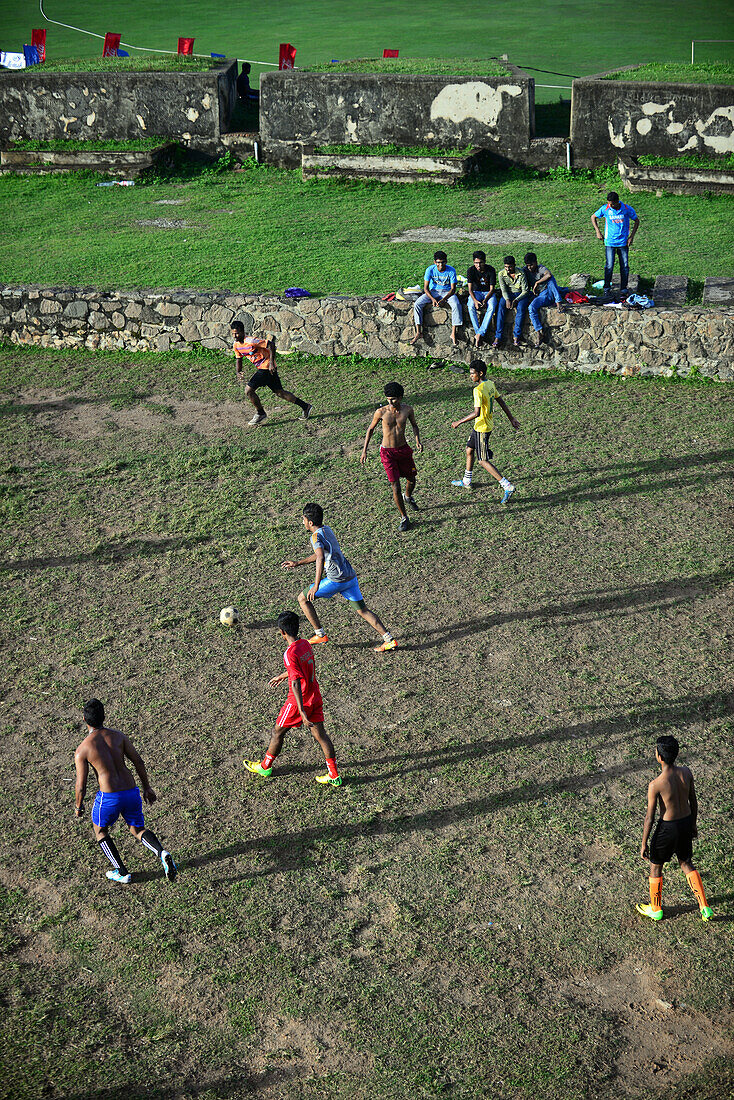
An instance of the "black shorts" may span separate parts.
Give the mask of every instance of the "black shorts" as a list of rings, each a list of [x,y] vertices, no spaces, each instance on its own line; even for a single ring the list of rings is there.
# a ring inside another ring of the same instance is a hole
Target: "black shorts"
[[[690,815],[684,818],[672,821],[659,820],[651,837],[649,848],[651,862],[657,864],[664,864],[676,855],[680,861],[690,861],[692,857],[692,819]]]
[[[493,456],[493,452],[489,447],[491,432],[479,432],[473,429],[472,430],[466,445],[475,451],[476,457],[481,461],[490,462]]]
[[[260,387],[266,386],[276,393],[280,391],[284,388],[278,374],[267,369],[258,369],[249,381],[248,384],[251,389],[256,390]]]

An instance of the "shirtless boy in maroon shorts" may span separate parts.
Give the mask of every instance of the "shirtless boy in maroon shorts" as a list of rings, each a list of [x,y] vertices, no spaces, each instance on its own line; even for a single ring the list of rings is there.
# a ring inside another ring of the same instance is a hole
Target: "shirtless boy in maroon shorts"
[[[392,488],[394,500],[402,518],[399,527],[400,531],[406,531],[412,526],[405,509],[406,503],[418,511],[413,495],[417,473],[411,447],[407,444],[405,436],[406,422],[410,422],[414,431],[417,451],[422,454],[423,449],[413,407],[401,403],[404,395],[404,388],[398,382],[389,382],[383,391],[388,400],[388,404],[377,409],[368,428],[360,461],[365,464],[369,442],[378,423],[382,422],[382,443],[379,454]],[[401,492],[400,477],[406,478],[405,494]]]

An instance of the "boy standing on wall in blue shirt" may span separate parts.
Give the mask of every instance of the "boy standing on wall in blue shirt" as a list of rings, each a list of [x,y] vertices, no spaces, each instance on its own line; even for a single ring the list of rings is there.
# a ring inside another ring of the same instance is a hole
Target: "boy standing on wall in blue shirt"
[[[463,317],[461,304],[456,294],[457,278],[456,270],[447,264],[447,254],[438,250],[434,255],[434,264],[426,269],[424,280],[424,293],[415,301],[413,313],[416,332],[412,341],[413,345],[421,338],[423,313],[425,306],[431,303],[433,307],[445,306],[451,309],[452,320],[451,341],[456,346],[456,329],[462,323]]]
[[[629,269],[628,250],[639,227],[639,219],[633,207],[621,202],[618,194],[612,190],[607,196],[607,205],[599,208],[591,217],[597,238],[605,242],[604,293],[611,292],[612,276],[615,254],[618,256],[620,273],[620,291],[626,290],[628,285]],[[605,230],[603,239],[598,219],[604,218]]]

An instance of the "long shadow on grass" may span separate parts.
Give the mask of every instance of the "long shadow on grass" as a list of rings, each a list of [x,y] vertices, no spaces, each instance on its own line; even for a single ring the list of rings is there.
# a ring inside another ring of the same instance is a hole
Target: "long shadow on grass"
[[[188,549],[200,544],[211,542],[212,536],[204,536],[174,537],[163,539],[132,539],[125,543],[112,541],[102,544],[87,552],[57,557],[41,557],[0,564],[0,572],[12,573],[88,563],[94,561],[123,561],[148,557],[174,550]]]
[[[331,840],[340,841],[376,836],[385,837],[436,832],[463,820],[489,814],[521,804],[542,801],[561,793],[580,793],[617,778],[649,768],[649,760],[614,765],[602,772],[598,770],[578,776],[570,776],[540,784],[532,782],[481,798],[471,799],[453,806],[433,809],[411,816],[403,815],[387,820],[377,813],[371,815],[369,819],[358,822],[312,827],[298,832],[260,836],[218,849],[185,862],[186,868],[195,868],[230,859],[261,849],[277,853],[282,861],[276,865],[245,876],[256,877],[298,868],[301,864],[301,851],[314,843]]]
[[[542,495],[519,497],[512,505],[512,513],[522,513],[555,504],[597,501],[623,496],[634,496],[662,489],[678,491],[682,488],[707,482],[733,478],[731,470],[723,469],[715,473],[680,476],[681,471],[728,462],[734,459],[734,449],[709,452],[701,455],[690,455],[663,458],[652,461],[623,464],[624,469],[617,466],[611,468],[617,471],[556,492]],[[637,480],[664,473],[676,476],[657,480]]]
[[[412,816],[406,815],[387,820],[375,814],[365,821],[312,828],[300,832],[261,836],[209,852],[186,862],[186,867],[195,868],[230,859],[260,849],[274,850],[283,856],[283,863],[256,874],[267,874],[300,867],[300,850],[317,841],[356,838],[375,835],[398,835],[442,829],[460,820],[493,812],[526,802],[537,802],[562,792],[577,793],[649,767],[649,760],[645,759],[543,783],[530,783],[482,798],[472,799],[454,806],[437,808]],[[616,737],[632,729],[680,725],[695,716],[710,718],[731,711],[731,699],[722,691],[701,697],[683,697],[674,701],[570,726],[560,726],[524,736],[445,747],[439,749],[352,762],[349,770],[387,764],[400,764],[397,768],[372,776],[348,776],[349,786],[385,781],[412,771],[425,771],[538,744],[597,738],[607,745]],[[406,761],[415,762],[406,768]]]
[[[597,483],[601,485],[628,477],[679,471],[722,462],[734,461],[734,448],[684,455],[668,455],[646,461],[635,460],[610,462],[606,465],[573,469],[561,467],[555,470],[545,471],[543,476],[554,478],[582,475],[602,474],[606,475]]]
[[[270,1089],[280,1078],[284,1086],[291,1075],[289,1069],[269,1069],[261,1075],[253,1076],[240,1075],[207,1082],[206,1080],[197,1082],[177,1081],[173,1084],[168,1083],[164,1085],[149,1081],[145,1086],[132,1083],[116,1085],[82,1092],[66,1093],[66,1100],[174,1100],[179,1096],[195,1097],[205,1093],[209,1097],[229,1100],[233,1097],[255,1094],[260,1087]]]
[[[687,578],[677,578],[634,586],[628,589],[610,590],[607,594],[593,595],[564,603],[545,604],[524,610],[499,612],[479,618],[438,627],[420,633],[426,640],[400,642],[401,651],[423,651],[509,623],[537,620],[549,620],[572,617],[575,623],[593,621],[606,614],[617,615],[626,608],[628,613],[644,608],[668,609],[683,603],[692,601],[714,590],[724,587],[734,579],[734,568],[708,574],[700,574]],[[364,648],[365,642],[340,643],[340,649]]]

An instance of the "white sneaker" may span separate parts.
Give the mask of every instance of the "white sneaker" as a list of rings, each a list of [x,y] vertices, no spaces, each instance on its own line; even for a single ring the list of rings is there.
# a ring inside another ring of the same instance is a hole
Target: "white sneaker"
[[[261,414],[256,412],[249,422],[248,421],[249,426],[255,426],[260,423],[266,419],[267,414],[263,411]]]

